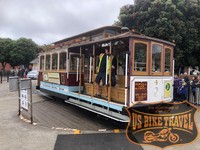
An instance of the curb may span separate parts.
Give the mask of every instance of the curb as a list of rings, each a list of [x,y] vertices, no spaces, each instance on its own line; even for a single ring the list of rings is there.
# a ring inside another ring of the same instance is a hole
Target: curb
[[[38,126],[48,128],[54,130],[62,131],[66,131],[70,133],[68,134],[87,134],[91,133],[89,134],[94,133],[117,133],[115,134],[121,133],[125,133],[125,129],[105,129],[89,130],[82,130],[69,128],[59,127],[50,127],[38,124],[39,123],[34,122],[33,124],[34,126]],[[19,116],[21,120],[27,123],[31,124],[31,121],[25,118],[21,115]]]

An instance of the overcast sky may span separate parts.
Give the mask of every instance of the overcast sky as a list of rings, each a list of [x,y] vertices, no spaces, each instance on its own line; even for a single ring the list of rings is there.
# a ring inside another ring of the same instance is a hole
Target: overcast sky
[[[49,44],[53,42],[91,30],[104,26],[111,25],[116,21],[120,11],[121,7],[127,4],[133,4],[133,0],[0,0],[0,38],[10,38],[15,40],[21,37],[30,38],[38,44],[40,45],[45,44]]]

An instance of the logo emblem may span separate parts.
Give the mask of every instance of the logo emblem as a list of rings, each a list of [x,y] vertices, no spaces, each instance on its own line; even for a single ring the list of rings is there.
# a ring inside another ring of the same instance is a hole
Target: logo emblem
[[[164,83],[165,87],[164,92],[164,98],[170,98],[172,93],[171,86],[172,88],[172,82],[170,81],[165,81]]]
[[[166,83],[166,86],[165,87],[168,92],[170,89],[170,83]]]
[[[192,142],[196,139],[198,135],[198,131],[195,120],[195,114],[198,108],[186,101],[179,103],[172,102],[168,103],[163,102],[161,103],[142,103],[140,102],[126,109],[129,113],[130,121],[127,127],[126,131],[126,135],[129,140],[130,141],[136,144],[148,144],[156,146],[162,148],[179,144],[188,144]]]

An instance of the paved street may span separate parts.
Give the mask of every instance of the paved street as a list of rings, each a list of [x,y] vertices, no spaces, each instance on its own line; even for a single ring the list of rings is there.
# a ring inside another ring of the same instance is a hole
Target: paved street
[[[33,90],[33,99],[34,105],[33,109],[34,113],[34,121],[35,125],[32,125],[28,122],[28,116],[26,116],[26,112],[23,113],[25,118],[27,118],[27,120],[19,117],[18,115],[18,99],[17,92],[9,92],[8,87],[8,83],[4,81],[3,84],[0,84],[0,129],[0,150],[10,150],[18,149],[25,150],[39,149],[43,150],[60,149],[86,149],[90,150],[94,149],[129,149],[133,149],[156,150],[160,148],[149,146],[138,146],[134,145],[127,140],[126,140],[123,128],[123,126],[116,123],[97,116],[95,114],[87,112],[78,108],[64,103],[60,101],[56,101],[45,97],[40,95],[37,91]],[[166,148],[168,150],[187,150],[191,148],[194,150],[199,150],[200,137],[196,141],[191,144],[186,145],[182,146],[177,146]],[[200,127],[200,114],[198,111],[197,116],[198,120],[197,121],[198,127]],[[112,134],[115,129],[119,129],[120,133],[116,134]],[[114,143],[118,143],[118,147],[114,147]],[[35,85],[35,80],[32,84]],[[91,142],[87,142],[86,138],[87,139]],[[102,143],[100,148],[99,143]],[[103,130],[107,128],[107,131]],[[70,135],[72,134],[78,134],[76,135]],[[68,140],[68,142],[64,142]],[[79,130],[72,130],[77,129]]]

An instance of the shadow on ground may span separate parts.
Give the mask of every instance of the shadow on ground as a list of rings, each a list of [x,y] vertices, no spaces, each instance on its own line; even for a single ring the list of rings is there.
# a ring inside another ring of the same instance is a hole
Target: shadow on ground
[[[55,150],[98,150],[143,150],[143,148],[139,145],[134,144],[128,141],[128,140],[125,135],[125,133],[106,133],[98,134],[100,133],[96,134],[86,134],[68,135],[58,135],[54,149]]]

